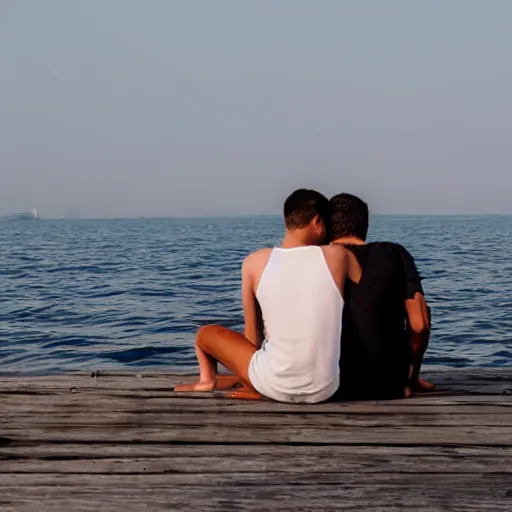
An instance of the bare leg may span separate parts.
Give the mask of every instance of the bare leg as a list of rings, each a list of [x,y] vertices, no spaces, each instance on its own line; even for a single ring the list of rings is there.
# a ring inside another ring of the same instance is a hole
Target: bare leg
[[[205,392],[213,390],[215,385],[217,366],[216,361],[203,351],[198,342],[199,335],[200,331],[199,330],[196,340],[195,350],[200,369],[200,373],[199,382],[190,384],[184,384],[175,386],[174,391],[201,391]]]
[[[233,376],[222,376],[219,380],[219,384],[222,389],[226,389],[226,386],[232,387],[235,382],[240,382],[243,387],[239,390],[225,395],[233,398],[256,398],[260,396],[251,385],[248,375],[249,363],[257,348],[241,334],[219,326],[211,325],[200,328],[196,337],[196,352],[200,368],[200,378],[199,383],[179,385],[175,387],[175,391],[210,391],[215,388],[217,379],[216,368],[217,361],[233,372]]]

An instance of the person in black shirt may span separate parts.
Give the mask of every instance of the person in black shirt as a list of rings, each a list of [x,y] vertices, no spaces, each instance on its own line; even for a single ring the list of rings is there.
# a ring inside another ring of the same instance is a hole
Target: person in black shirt
[[[387,242],[365,243],[370,219],[367,204],[357,197],[349,194],[339,194],[332,198],[331,238],[333,244],[342,244],[356,256],[362,268],[362,278],[359,284],[347,283],[343,316],[343,330],[341,338],[340,384],[336,399],[384,399],[410,396],[414,391],[428,391],[434,388],[432,384],[420,378],[420,370],[430,331],[430,316],[419,275],[413,258],[405,248],[398,244]]]

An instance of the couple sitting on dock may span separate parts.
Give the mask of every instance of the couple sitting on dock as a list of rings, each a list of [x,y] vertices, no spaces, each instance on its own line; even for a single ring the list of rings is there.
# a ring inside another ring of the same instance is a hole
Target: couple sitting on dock
[[[315,403],[339,399],[380,399],[406,397],[414,392],[431,390],[434,386],[420,378],[420,370],[429,335],[429,314],[419,276],[412,256],[400,245],[386,242],[366,243],[369,220],[368,206],[361,199],[349,194],[340,194],[329,200],[316,191],[301,189],[290,194],[284,205],[285,236],[280,247],[261,249],[248,256],[242,264],[242,297],[245,321],[245,335],[216,325],[203,326],[197,333],[195,348],[200,368],[200,382],[176,386],[174,391],[198,391],[227,390],[226,395],[233,398],[269,398],[280,402]],[[233,375],[217,375],[218,362],[231,371]]]

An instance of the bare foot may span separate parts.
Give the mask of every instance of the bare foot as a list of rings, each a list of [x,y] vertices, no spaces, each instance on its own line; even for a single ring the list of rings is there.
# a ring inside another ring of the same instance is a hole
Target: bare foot
[[[261,394],[254,390],[240,389],[241,390],[231,391],[224,394],[225,397],[234,399],[251,400],[260,400],[264,397]]]
[[[411,397],[413,393],[411,387],[409,386],[408,385],[405,389],[404,394],[404,398],[407,398]]]
[[[214,384],[213,380],[208,382],[200,382],[187,384],[183,384],[175,386],[174,389],[175,392],[208,392],[214,390]]]
[[[215,382],[209,381],[178,385],[174,387],[174,392],[207,392],[215,390],[233,390],[243,388],[243,384],[237,376],[231,375],[222,375],[217,377]]]
[[[415,392],[430,392],[436,389],[436,385],[430,382],[418,377],[417,381],[410,384]]]
[[[243,383],[241,382],[240,378],[234,375],[217,375],[215,386],[215,390],[228,390],[234,388],[238,388],[243,387]]]

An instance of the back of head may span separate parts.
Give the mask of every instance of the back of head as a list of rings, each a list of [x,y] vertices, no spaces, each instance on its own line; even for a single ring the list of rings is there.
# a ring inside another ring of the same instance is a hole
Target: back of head
[[[344,237],[356,237],[362,240],[366,240],[369,224],[369,212],[368,205],[362,200],[356,196],[345,193],[333,196],[330,201],[331,207],[331,223],[332,239],[338,239]]]
[[[331,212],[329,200],[320,193],[314,190],[306,189],[298,189],[291,194],[286,200],[284,204],[284,218],[286,229],[291,230],[305,228],[317,217],[327,226],[330,220]]]

